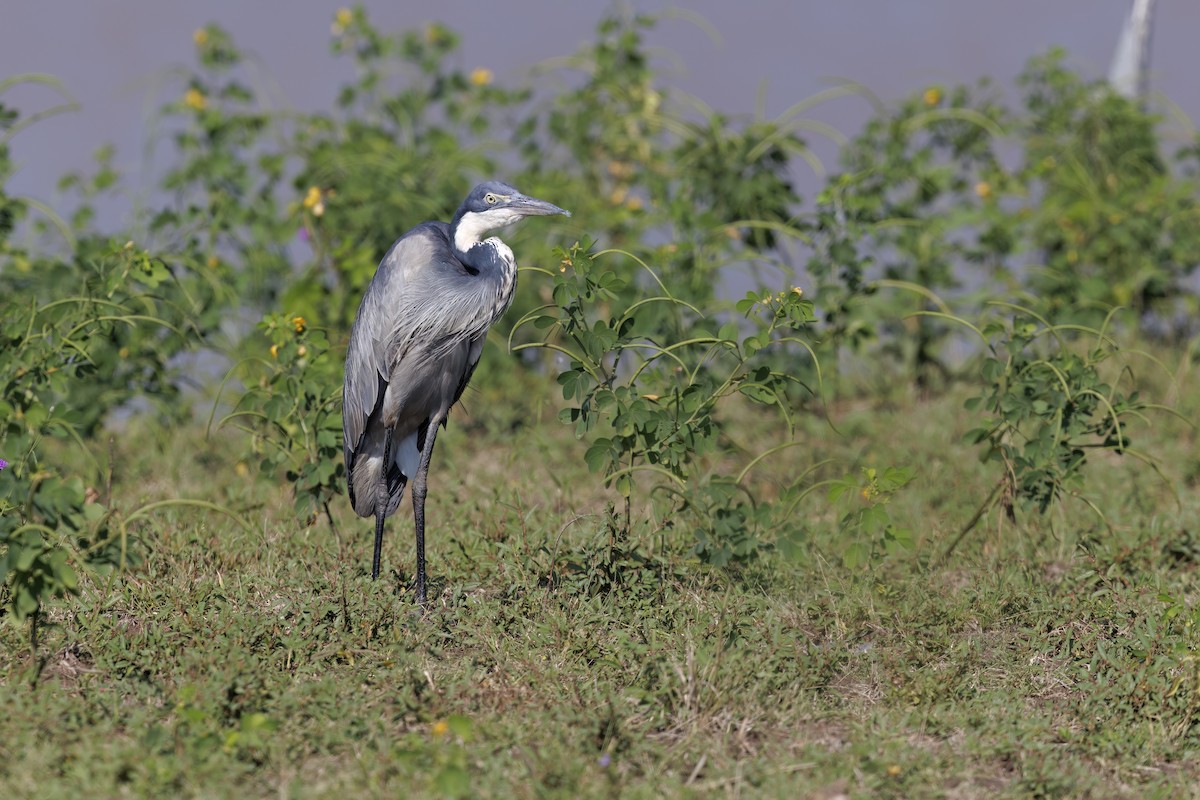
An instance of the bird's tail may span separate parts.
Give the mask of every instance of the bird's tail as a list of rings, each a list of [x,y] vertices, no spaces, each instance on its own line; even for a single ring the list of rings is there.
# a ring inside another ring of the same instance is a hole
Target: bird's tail
[[[386,496],[380,498],[381,488],[380,474],[383,467],[382,453],[364,453],[356,459],[350,479],[349,492],[352,505],[357,515],[364,517],[375,516],[377,503],[381,498],[386,504],[385,516],[391,516],[400,504],[407,481],[406,477],[395,463],[390,464],[387,475]]]
[[[361,450],[353,462],[349,482],[349,493],[352,506],[357,514],[364,517],[375,516],[377,496],[380,492],[381,469],[383,469],[384,441],[383,428],[375,429],[362,439]],[[386,516],[393,514],[401,501],[404,489],[410,476],[415,475],[419,462],[423,429],[394,441],[391,451],[391,462],[387,467],[387,495],[383,500],[386,504]]]

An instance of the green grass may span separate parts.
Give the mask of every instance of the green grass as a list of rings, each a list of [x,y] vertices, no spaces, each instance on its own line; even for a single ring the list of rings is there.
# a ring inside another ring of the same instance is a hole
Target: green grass
[[[1089,469],[1086,491],[1108,514],[1104,521],[1074,500],[1042,519],[988,516],[944,565],[936,558],[989,491],[994,477],[965,443],[961,393],[925,401],[897,392],[888,402],[848,404],[804,423],[803,442],[755,471],[767,489],[827,457],[837,461],[819,477],[836,477],[858,465],[915,465],[919,476],[892,503],[892,516],[915,532],[917,548],[852,572],[839,564],[838,514],[817,490],[799,507],[809,536],[800,559],[771,555],[733,572],[706,568],[687,555],[691,532],[645,504],[635,506],[635,539],[610,550],[606,495],[582,465],[582,446],[548,413],[513,432],[487,433],[488,412],[479,401],[439,439],[429,506],[432,609],[422,618],[411,604],[412,543],[409,506],[389,523],[383,580],[368,580],[371,522],[353,517],[343,500],[333,509],[337,526],[297,527],[286,486],[245,476],[235,435],[205,441],[197,429],[166,433],[136,422],[117,436],[112,503],[127,512],[150,500],[193,496],[226,506],[250,522],[247,530],[195,508],[165,508],[135,532],[144,563],[120,577],[87,579],[80,598],[52,605],[32,651],[27,627],[0,628],[0,675],[6,702],[0,729],[0,797],[700,797],[1177,797],[1196,793],[1200,667],[1193,661],[1195,580],[1200,551],[1200,506],[1186,484],[1197,470],[1195,433],[1164,418],[1135,432],[1143,448],[1159,454],[1183,498],[1131,458],[1101,457]],[[771,434],[750,414],[733,438],[754,443]],[[1189,415],[1197,395],[1190,380],[1178,392]]]

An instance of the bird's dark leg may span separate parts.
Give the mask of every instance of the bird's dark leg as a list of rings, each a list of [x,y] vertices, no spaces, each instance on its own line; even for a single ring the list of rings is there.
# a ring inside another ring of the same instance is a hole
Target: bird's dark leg
[[[425,550],[424,543],[425,521],[425,502],[427,491],[427,474],[440,420],[440,416],[429,421],[418,469],[412,485],[412,498],[414,513],[417,559],[416,598],[419,605],[424,607],[426,599],[425,578]]]
[[[380,571],[382,542],[385,518],[389,499],[388,482],[387,478],[389,470],[393,432],[393,427],[388,427],[385,431],[385,443],[383,459],[380,474],[380,481],[376,496],[376,524],[372,572],[372,579],[377,580]]]

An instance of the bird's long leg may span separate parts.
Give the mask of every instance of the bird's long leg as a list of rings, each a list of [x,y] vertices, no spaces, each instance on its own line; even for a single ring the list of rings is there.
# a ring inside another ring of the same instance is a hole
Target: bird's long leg
[[[426,599],[425,580],[425,551],[424,542],[425,520],[425,502],[427,491],[427,474],[440,420],[445,415],[439,415],[429,421],[418,468],[412,484],[412,498],[414,513],[417,559],[416,597],[418,604],[424,607]]]
[[[391,457],[393,430],[392,426],[385,429],[385,443],[382,466],[380,472],[380,483],[375,497],[376,524],[372,572],[372,579],[377,580],[380,571],[382,542],[385,518],[389,500],[388,483],[387,479]]]

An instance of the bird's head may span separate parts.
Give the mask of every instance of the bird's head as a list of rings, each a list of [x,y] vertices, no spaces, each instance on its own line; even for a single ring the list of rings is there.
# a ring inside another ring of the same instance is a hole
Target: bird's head
[[[456,248],[464,252],[481,241],[487,233],[513,224],[528,216],[552,215],[559,214],[570,217],[570,212],[548,202],[524,195],[512,186],[498,181],[489,181],[477,185],[469,194],[457,212],[451,224],[451,233]]]

